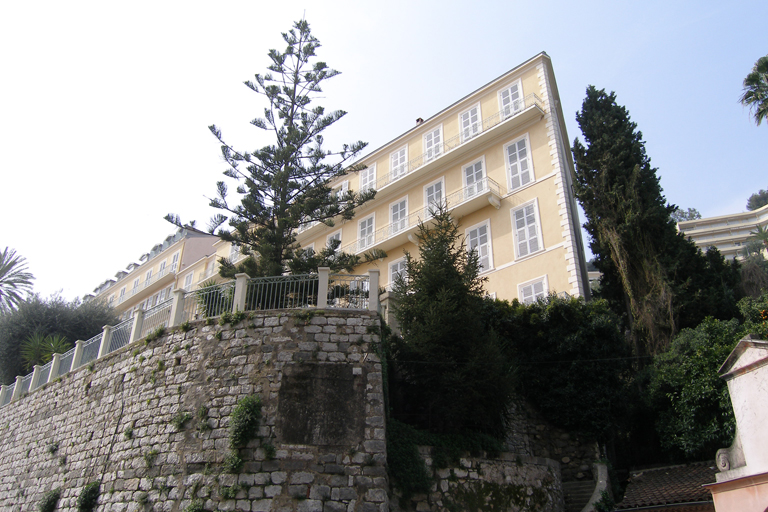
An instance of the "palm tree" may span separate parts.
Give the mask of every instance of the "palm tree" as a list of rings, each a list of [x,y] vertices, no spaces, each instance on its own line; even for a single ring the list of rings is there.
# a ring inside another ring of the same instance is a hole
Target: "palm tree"
[[[16,250],[6,247],[4,251],[0,253],[0,310],[13,309],[23,300],[22,293],[30,293],[32,290],[32,283],[34,276],[28,271],[25,258],[16,254]]]
[[[761,226],[757,226],[755,231],[751,231],[749,235],[753,235],[750,240],[756,240],[762,242],[767,251],[768,249],[768,228]]]
[[[752,71],[743,81],[744,91],[739,101],[745,106],[748,106],[755,119],[757,126],[761,124],[762,120],[768,118],[768,55],[758,58]]]

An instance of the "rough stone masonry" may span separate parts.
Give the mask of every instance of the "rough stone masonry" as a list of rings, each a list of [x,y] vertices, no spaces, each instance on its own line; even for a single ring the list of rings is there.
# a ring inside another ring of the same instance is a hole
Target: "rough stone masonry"
[[[46,492],[59,487],[62,493],[57,510],[74,511],[82,488],[92,481],[100,482],[99,511],[180,511],[197,504],[208,510],[363,512],[388,510],[382,368],[377,352],[379,321],[374,313],[356,311],[306,310],[299,312],[256,312],[232,326],[197,322],[149,342],[139,341],[73,372],[0,409],[0,509],[4,511],[36,510]],[[258,394],[263,405],[256,439],[234,452],[229,443],[231,412],[241,398]]]

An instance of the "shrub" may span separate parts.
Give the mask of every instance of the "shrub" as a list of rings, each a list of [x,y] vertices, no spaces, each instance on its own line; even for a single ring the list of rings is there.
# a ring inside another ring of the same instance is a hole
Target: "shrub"
[[[231,451],[224,460],[223,464],[223,468],[226,473],[238,474],[243,466],[244,461],[241,459],[236,451]]]
[[[60,496],[61,492],[60,488],[56,488],[46,493],[40,502],[38,506],[39,512],[52,512],[56,509]]]
[[[230,445],[233,449],[237,449],[246,445],[251,439],[255,439],[261,416],[261,410],[262,406],[260,397],[256,396],[246,396],[240,400],[233,410],[230,420]]]
[[[96,506],[100,493],[100,482],[95,481],[86,485],[82,490],[77,500],[77,508],[78,512],[92,512]]]
[[[177,431],[181,431],[186,423],[193,418],[192,413],[185,411],[179,411],[170,421]]]

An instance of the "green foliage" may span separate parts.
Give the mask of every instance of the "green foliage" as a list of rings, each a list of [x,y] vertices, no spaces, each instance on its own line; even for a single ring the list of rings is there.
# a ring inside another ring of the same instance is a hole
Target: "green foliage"
[[[194,417],[190,412],[184,411],[180,411],[171,418],[171,423],[177,431],[181,431],[186,423]]]
[[[28,270],[25,258],[16,254],[16,250],[6,247],[0,254],[0,312],[14,310],[23,300],[22,294],[28,294],[32,292],[32,282],[35,278]]]
[[[194,499],[191,504],[187,506],[184,510],[184,512],[205,512],[204,504],[203,500],[199,499]]]
[[[503,342],[492,329],[488,329],[481,314],[483,307],[483,278],[478,277],[480,268],[476,251],[468,252],[457,226],[445,210],[434,211],[434,225],[428,228],[420,224],[418,232],[419,260],[406,253],[406,279],[398,278],[394,284],[395,314],[403,334],[402,340],[396,338],[391,344],[392,365],[398,378],[398,395],[404,400],[393,400],[393,410],[396,418],[407,418],[409,423],[440,433],[482,432],[499,437],[504,435],[507,418],[507,408],[515,382]]]
[[[46,493],[39,503],[38,508],[39,512],[52,512],[56,509],[61,493],[61,488],[56,488]]]
[[[31,371],[35,365],[42,365],[51,361],[54,353],[62,354],[69,350],[73,345],[67,342],[66,338],[58,334],[46,335],[36,332],[25,340],[21,346],[20,353],[21,357],[24,362],[26,371]]]
[[[224,460],[222,465],[224,472],[234,474],[238,474],[242,468],[244,462],[239,455],[237,451],[233,450],[228,453]]]
[[[262,446],[262,448],[263,448],[266,460],[272,460],[275,458],[276,454],[276,450],[273,444],[267,443]]]
[[[184,321],[180,326],[181,331],[186,333],[187,332],[192,329],[190,322],[188,321]]]
[[[744,91],[740,99],[741,105],[748,106],[758,126],[768,117],[768,55],[757,60],[751,72],[748,74],[743,83]]]
[[[165,333],[165,326],[161,325],[154,330],[146,337],[145,341],[147,342],[151,342],[156,340],[163,336]]]
[[[576,167],[574,191],[584,210],[587,220],[585,227],[590,236],[590,248],[595,257],[595,265],[602,273],[599,295],[609,300],[615,312],[624,312],[638,355],[653,354],[663,351],[680,328],[693,327],[708,315],[724,319],[731,318],[735,312],[739,279],[738,267],[724,261],[718,253],[703,255],[692,242],[679,235],[671,216],[678,208],[666,203],[655,168],[651,167],[640,132],[624,107],[617,105],[616,96],[590,86],[580,112],[576,116],[585,140],[585,147],[578,139],[574,141],[573,152]]]
[[[77,500],[77,508],[78,512],[92,512],[96,506],[100,493],[100,482],[95,481],[86,485],[82,490]]]
[[[519,391],[524,398],[555,425],[570,431],[578,431],[590,437],[605,440],[611,438],[620,427],[627,414],[629,386],[632,376],[631,354],[619,327],[620,322],[604,300],[585,301],[581,298],[561,298],[551,294],[547,299],[526,305],[514,302],[486,300],[485,313],[494,329],[509,342],[510,355],[517,364]]]
[[[147,468],[150,469],[153,467],[159,453],[158,449],[152,448],[149,452],[144,453],[143,457]]]
[[[768,190],[764,190],[760,189],[759,192],[752,194],[748,199],[746,207],[747,210],[752,211],[756,210],[768,204]]]
[[[656,356],[649,394],[654,408],[658,413],[657,428],[663,448],[674,451],[690,459],[710,457],[719,448],[730,445],[734,432],[735,424],[726,382],[719,378],[717,371],[740,338],[742,329],[737,320],[723,321],[708,318],[695,329],[685,329],[676,337],[668,351]]]
[[[615,502],[613,498],[609,492],[605,490],[601,491],[601,496],[600,500],[594,503],[595,512],[613,512],[615,509]]]
[[[58,442],[54,442],[50,444],[49,444],[47,448],[48,453],[52,455],[53,455],[58,451],[59,447],[59,443]]]
[[[357,168],[348,164],[366,145],[363,141],[343,146],[340,151],[327,151],[322,148],[324,131],[344,116],[344,111],[329,112],[314,103],[326,81],[339,73],[316,59],[315,52],[321,43],[312,35],[308,23],[303,20],[295,23],[292,29],[282,35],[287,47],[284,51],[269,50],[269,73],[255,75],[255,82],[245,82],[249,88],[266,98],[265,118],[253,119],[252,124],[275,135],[275,143],[253,151],[238,151],[225,142],[219,128],[211,125],[210,130],[222,145],[222,154],[229,167],[224,175],[238,182],[237,191],[240,201],[230,202],[227,183],[217,182],[217,197],[211,201],[211,206],[223,212],[211,220],[211,232],[228,220],[230,228],[217,231],[222,239],[238,245],[242,253],[248,257],[241,265],[253,277],[282,275],[298,247],[295,236],[301,224],[312,221],[319,221],[331,226],[335,219],[351,220],[356,207],[373,198],[376,191],[336,193],[329,185],[336,179]],[[226,259],[220,259],[222,275],[234,268]],[[170,214],[167,219],[180,225],[178,217]]]
[[[256,396],[246,396],[238,401],[232,412],[229,425],[230,435],[230,448],[237,449],[244,446],[252,439],[256,437],[261,416],[261,410],[262,406],[260,397]]]
[[[201,286],[195,293],[196,300],[202,310],[202,314],[206,319],[206,325],[212,325],[209,322],[210,318],[226,313],[230,312],[232,308],[234,288],[228,288],[223,289],[213,278],[201,284]]]
[[[239,491],[242,490],[242,486],[238,484],[228,487],[221,487],[220,491],[221,497],[227,500],[235,499]]]
[[[45,336],[57,335],[70,340],[86,340],[102,331],[103,325],[114,325],[119,321],[114,311],[102,301],[94,300],[82,303],[77,299],[71,302],[55,295],[45,300],[36,294],[19,304],[17,310],[0,312],[0,383],[9,384],[15,380],[16,375],[24,375],[24,370],[20,352],[22,341],[37,333]]]
[[[693,208],[688,208],[686,211],[678,207],[677,209],[672,212],[671,216],[674,221],[677,222],[692,220],[701,219],[702,217],[700,213],[697,209]]]

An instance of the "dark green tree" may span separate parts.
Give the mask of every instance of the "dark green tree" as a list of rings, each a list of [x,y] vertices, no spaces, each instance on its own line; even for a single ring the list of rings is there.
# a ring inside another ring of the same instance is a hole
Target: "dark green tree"
[[[697,209],[693,208],[688,208],[686,211],[678,207],[671,215],[673,220],[678,223],[682,221],[701,219],[702,217],[700,213]]]
[[[573,148],[576,170],[574,191],[585,212],[587,220],[585,227],[591,237],[590,246],[595,258],[595,265],[602,273],[599,294],[610,301],[615,310],[624,311],[638,355],[657,353],[665,349],[679,328],[697,325],[708,314],[728,319],[735,308],[735,302],[731,301],[725,311],[711,309],[723,306],[723,297],[729,298],[733,295],[729,290],[738,288],[738,274],[726,263],[720,264],[718,253],[707,258],[678,232],[671,216],[678,208],[666,203],[655,169],[651,167],[640,132],[624,107],[617,105],[614,95],[590,86],[580,112],[576,116],[584,137],[586,147],[576,138]],[[682,308],[688,312],[681,317]],[[710,296],[714,292],[722,297]]]
[[[476,252],[469,253],[449,213],[442,209],[434,213],[434,224],[428,228],[421,224],[418,229],[419,258],[406,253],[406,279],[401,276],[394,283],[395,315],[402,331],[402,339],[394,341],[392,350],[395,373],[399,376],[400,394],[406,400],[402,407],[395,407],[395,417],[413,425],[439,434],[456,434],[471,431],[500,437],[504,435],[508,409],[513,389],[513,373],[502,341],[488,326],[483,317],[483,278],[478,277],[480,269]]]
[[[757,60],[752,70],[743,81],[744,92],[740,98],[742,105],[749,107],[758,127],[764,119],[768,116],[768,55]]]
[[[747,210],[752,211],[756,210],[768,204],[768,190],[762,190],[762,188],[759,192],[752,194],[749,198],[746,206]]]
[[[223,174],[237,182],[238,201],[231,201],[227,184],[221,180],[217,185],[217,195],[209,204],[222,212],[213,217],[209,229],[225,240],[238,245],[242,253],[254,257],[242,268],[254,276],[280,275],[286,271],[298,248],[295,236],[301,224],[316,221],[332,226],[335,220],[352,218],[355,208],[374,197],[375,191],[360,192],[333,190],[331,186],[334,180],[359,168],[347,164],[367,145],[360,141],[342,147],[340,151],[334,152],[323,149],[324,131],[347,114],[341,110],[326,112],[324,108],[314,104],[325,81],[340,74],[315,57],[321,42],[311,34],[308,22],[301,20],[282,36],[287,46],[284,51],[270,50],[268,54],[272,63],[265,75],[255,74],[255,81],[245,81],[247,87],[266,98],[268,104],[264,111],[264,117],[250,121],[255,127],[270,132],[274,138],[274,143],[251,152],[240,151],[225,142],[220,129],[214,125],[210,126],[211,131],[221,143],[222,154],[229,167]],[[180,226],[179,216],[171,214],[166,219]],[[226,273],[231,268],[222,260],[222,267]],[[229,229],[218,228],[228,220]]]
[[[24,375],[25,368],[21,353],[21,348],[24,341],[35,335],[65,337],[71,344],[78,340],[86,340],[99,333],[105,325],[114,325],[118,323],[118,317],[114,310],[102,301],[94,300],[82,303],[78,298],[70,302],[58,296],[54,296],[44,299],[37,295],[32,295],[28,300],[21,302],[16,310],[0,313],[0,383],[7,384],[12,382],[17,375]]]
[[[0,310],[13,309],[23,300],[22,294],[29,294],[32,290],[32,282],[35,278],[28,270],[25,258],[16,254],[15,250],[6,247],[0,254]]]

